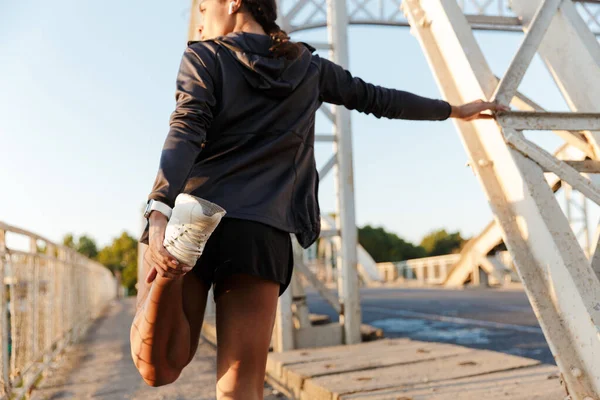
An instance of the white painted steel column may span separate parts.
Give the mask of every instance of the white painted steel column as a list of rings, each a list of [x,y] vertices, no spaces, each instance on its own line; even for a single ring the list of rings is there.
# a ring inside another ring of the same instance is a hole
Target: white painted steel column
[[[485,192],[496,219],[501,227],[504,240],[513,255],[528,296],[567,385],[573,400],[600,399],[600,283],[592,270],[539,166],[505,144],[500,129],[495,120],[480,120],[469,122],[454,120],[470,158],[470,162]],[[405,0],[404,4],[412,27],[422,46],[445,97],[452,103],[460,103],[481,98],[491,98],[490,83],[494,79],[465,17],[454,0]],[[420,24],[423,14],[430,23]]]
[[[349,110],[343,107],[336,107],[335,112],[335,120],[334,129],[337,140],[334,144],[334,149],[337,153],[337,164],[335,169],[337,193],[336,212],[336,228],[340,229],[341,237],[341,267],[339,271],[338,282],[340,299],[343,306],[343,315],[340,315],[340,321],[344,326],[344,343],[349,344],[361,342],[360,328],[361,320],[357,271],[357,232],[355,220],[355,209],[353,167],[351,127]],[[332,61],[348,69],[348,54],[347,31],[348,19],[345,0],[327,0],[328,12],[327,17],[329,38],[333,47],[332,54]]]

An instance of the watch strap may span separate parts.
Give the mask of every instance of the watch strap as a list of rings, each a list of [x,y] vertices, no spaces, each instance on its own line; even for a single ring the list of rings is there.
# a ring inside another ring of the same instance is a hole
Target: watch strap
[[[155,200],[150,200],[151,202],[148,213],[148,215],[153,211],[157,211],[161,213],[167,217],[169,220],[172,214],[172,209],[166,204],[162,202]]]

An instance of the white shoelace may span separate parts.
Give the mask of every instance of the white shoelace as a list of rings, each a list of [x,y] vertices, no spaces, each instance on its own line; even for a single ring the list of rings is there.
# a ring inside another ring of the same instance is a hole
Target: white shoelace
[[[218,225],[221,219],[226,212],[223,208],[207,200],[181,192],[177,197],[171,218],[167,226],[163,243],[164,247],[176,258],[182,263],[193,267],[202,254],[209,238]]]
[[[206,233],[188,224],[187,224],[177,226],[177,235],[168,239],[167,248],[176,258],[184,260],[192,264],[189,266],[193,266],[197,260],[202,254],[206,243],[211,233]]]

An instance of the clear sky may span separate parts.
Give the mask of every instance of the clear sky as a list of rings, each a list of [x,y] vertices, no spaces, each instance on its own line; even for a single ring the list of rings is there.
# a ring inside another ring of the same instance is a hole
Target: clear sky
[[[23,0],[0,2],[0,220],[59,242],[65,233],[88,234],[104,246],[125,229],[136,237],[141,229],[141,211],[156,174],[161,148],[167,133],[169,115],[173,111],[175,78],[186,40],[188,1],[109,0],[99,1],[64,0],[49,2]],[[382,226],[415,243],[431,230],[443,228],[470,236],[478,233],[491,219],[489,207],[474,174],[465,166],[467,156],[452,123],[381,120],[352,112],[355,173],[357,224]],[[406,28],[351,27],[349,33],[351,73],[373,83],[436,98],[441,96],[417,41]],[[536,58],[519,90],[551,111],[567,109],[541,61]],[[522,38],[522,34],[482,32],[476,34],[496,75],[502,76]],[[323,180],[320,198],[323,212],[334,211],[333,179],[330,175]],[[330,144],[317,144],[317,165],[322,166],[332,153]],[[326,41],[325,29],[294,35],[296,39]],[[317,133],[329,133],[327,124],[319,116]],[[550,149],[557,147],[560,141],[552,138],[542,142]]]

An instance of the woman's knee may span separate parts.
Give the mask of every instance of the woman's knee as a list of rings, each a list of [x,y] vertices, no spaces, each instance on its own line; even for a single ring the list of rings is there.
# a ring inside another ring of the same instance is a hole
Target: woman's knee
[[[144,345],[148,345],[141,337],[134,324],[130,333],[130,347],[132,360],[136,368],[145,382],[150,386],[156,387],[166,385],[174,382],[180,374],[182,369],[173,368],[165,359],[162,363],[156,359],[163,358],[151,354],[157,351],[143,352],[141,350]]]
[[[136,365],[137,369],[145,383],[153,387],[165,386],[174,382],[177,380],[181,373],[181,371],[177,371],[173,369],[168,367],[149,364],[145,363],[138,366]]]

